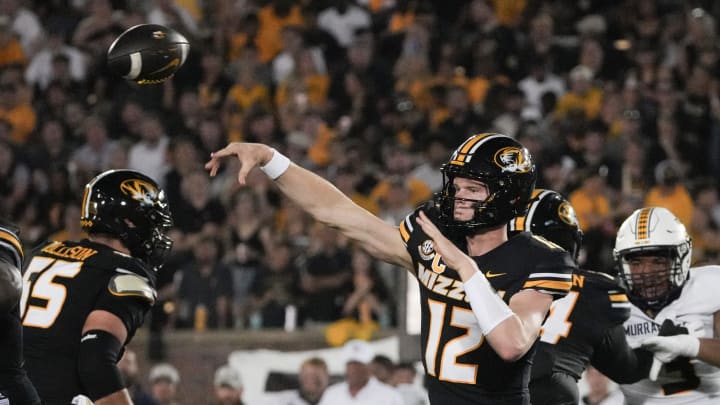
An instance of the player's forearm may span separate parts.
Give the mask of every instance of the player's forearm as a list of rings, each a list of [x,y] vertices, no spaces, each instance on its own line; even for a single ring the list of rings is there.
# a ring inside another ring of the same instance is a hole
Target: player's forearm
[[[594,347],[594,351],[590,363],[599,371],[617,383],[624,384],[628,384],[633,383],[648,377],[653,358],[652,352],[642,349],[633,349],[628,344],[624,329],[622,324],[617,324],[606,330],[602,337]],[[581,327],[585,325],[577,325],[577,327]]]
[[[720,339],[716,338],[700,338],[700,344],[698,354],[696,358],[714,366],[720,367]]]
[[[602,353],[597,353],[595,357],[590,361],[592,365],[603,374],[618,384],[631,384],[644,379],[648,378],[649,372],[653,357],[652,353],[643,349],[625,350],[617,348],[615,353],[610,352]]]
[[[538,337],[538,333],[532,333],[531,329],[522,320],[519,316],[513,314],[502,322],[486,336],[487,341],[493,349],[503,360],[511,362],[518,360],[528,352]]]
[[[111,394],[96,400],[94,402],[95,405],[132,405],[133,403],[131,398],[127,389],[122,389]]]
[[[344,226],[342,212],[350,213],[359,208],[353,202],[331,183],[320,176],[292,163],[285,172],[274,181],[282,193],[317,220],[331,226],[340,227]]]
[[[295,164],[290,164],[287,170],[274,181],[282,192],[286,196],[317,220],[322,223],[338,229],[343,235],[356,242],[372,256],[380,260],[406,268],[411,268],[412,264],[396,226],[386,223],[355,203],[327,180]]]
[[[491,347],[501,358],[507,361],[515,361],[522,357],[530,348],[537,337],[537,329],[533,335],[529,326],[516,314],[510,308],[497,294],[482,273],[480,273],[474,261],[468,261],[468,263],[458,266],[458,270],[464,282],[464,288],[474,314]]]

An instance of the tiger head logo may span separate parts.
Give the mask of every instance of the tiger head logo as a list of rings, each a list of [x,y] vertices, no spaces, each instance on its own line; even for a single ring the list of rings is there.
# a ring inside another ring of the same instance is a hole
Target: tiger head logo
[[[503,172],[526,173],[532,169],[532,163],[528,153],[525,149],[518,148],[518,147],[511,146],[509,147],[505,147],[496,152],[494,157],[494,161],[496,165],[502,168]]]
[[[569,203],[564,201],[558,207],[558,217],[564,222],[569,225],[579,227],[579,224],[576,213],[573,207]]]
[[[139,202],[143,205],[154,205],[158,200],[159,190],[153,185],[145,181],[138,179],[130,179],[123,181],[120,185],[120,189],[122,193]]]

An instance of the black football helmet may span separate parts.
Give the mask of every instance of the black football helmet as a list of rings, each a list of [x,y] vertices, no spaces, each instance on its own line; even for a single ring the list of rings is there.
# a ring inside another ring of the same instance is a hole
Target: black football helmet
[[[81,227],[90,234],[104,234],[120,239],[132,255],[157,268],[162,265],[172,246],[172,240],[166,234],[173,224],[169,207],[164,192],[154,180],[136,171],[128,170],[109,170],[98,175],[86,185],[82,204]]]
[[[502,225],[514,218],[525,214],[536,179],[535,166],[527,149],[515,140],[505,135],[494,133],[484,133],[471,136],[453,152],[448,163],[444,164],[441,169],[443,176],[443,188],[434,198],[435,205],[438,209],[438,219],[447,229],[466,235],[473,235],[483,230]],[[479,201],[456,198],[453,180],[457,177],[472,179],[484,183],[488,189],[488,197],[483,201]],[[454,217],[455,201],[472,201],[475,212],[473,218],[468,221],[457,221]]]
[[[555,191],[542,189],[537,189],[532,192],[532,197],[525,215],[517,217],[508,224],[508,234],[512,235],[519,232],[529,232],[542,237],[560,246],[570,253],[573,257],[577,261],[582,242],[583,233],[581,229],[574,209],[567,199]]]

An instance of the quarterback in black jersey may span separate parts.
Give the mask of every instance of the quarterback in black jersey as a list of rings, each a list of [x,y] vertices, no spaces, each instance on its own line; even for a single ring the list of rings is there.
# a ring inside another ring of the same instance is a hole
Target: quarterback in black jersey
[[[567,296],[553,303],[550,314],[543,325],[541,336],[533,364],[530,388],[533,405],[554,405],[577,404],[579,400],[577,382],[589,364],[616,381],[621,383],[637,381],[647,376],[653,355],[641,349],[633,351],[626,341],[623,323],[630,316],[630,304],[624,290],[617,279],[608,274],[578,268],[573,275],[572,287]],[[555,191],[536,189],[533,193],[527,214],[510,222],[507,230],[510,234],[531,232],[563,247],[577,259],[581,245],[582,234],[573,208],[567,200]]]
[[[98,175],[86,185],[82,206],[81,224],[91,237],[81,241],[52,241],[38,247],[26,262],[23,277],[26,287],[21,300],[21,315],[24,337],[24,352],[28,374],[46,405],[67,405],[79,394],[88,397],[97,404],[131,404],[130,398],[116,365],[124,347],[131,339],[155,300],[155,268],[161,265],[173,242],[164,234],[172,224],[164,193],[152,179],[138,172],[127,170],[111,170]]]
[[[525,212],[536,178],[535,166],[527,149],[511,138],[501,134],[485,133],[471,136],[457,148],[443,167],[444,187],[433,200],[404,219],[399,228],[387,223],[358,206],[331,184],[320,177],[291,163],[289,159],[265,144],[233,143],[214,153],[206,166],[212,177],[216,174],[222,158],[235,155],[240,161],[239,182],[244,185],[248,172],[258,165],[291,200],[318,220],[339,230],[375,257],[407,269],[417,278],[421,288],[423,361],[429,378],[428,393],[432,404],[529,404],[530,363],[541,325],[554,298],[562,296],[569,290],[575,263],[561,247],[527,234],[508,240],[506,226],[509,221]]]
[[[15,405],[21,404],[28,405],[40,405],[40,400],[36,391],[30,382],[23,368],[22,343],[22,330],[19,317],[19,304],[22,288],[22,282],[20,272],[23,256],[23,251],[16,226],[0,219],[0,404]]]

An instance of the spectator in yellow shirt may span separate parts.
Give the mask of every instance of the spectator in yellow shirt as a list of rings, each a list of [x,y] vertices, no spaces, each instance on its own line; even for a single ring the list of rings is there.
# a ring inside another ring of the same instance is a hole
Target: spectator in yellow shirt
[[[685,224],[689,227],[692,222],[694,207],[694,203],[689,192],[682,182],[682,175],[676,163],[669,160],[659,162],[655,169],[655,175],[656,185],[651,188],[645,198],[643,206],[655,206],[667,208]]]
[[[19,85],[12,83],[0,84],[0,118],[11,124],[12,128],[11,138],[12,142],[18,145],[24,144],[35,127],[37,117],[35,112],[29,102],[25,102],[21,99]]]
[[[590,120],[597,118],[602,106],[603,92],[600,88],[594,86],[592,82],[593,78],[593,73],[587,66],[579,65],[572,69],[569,76],[570,86],[569,91],[560,98],[556,107],[556,115],[560,118],[564,117],[572,110],[580,110],[584,112],[587,119]]]

